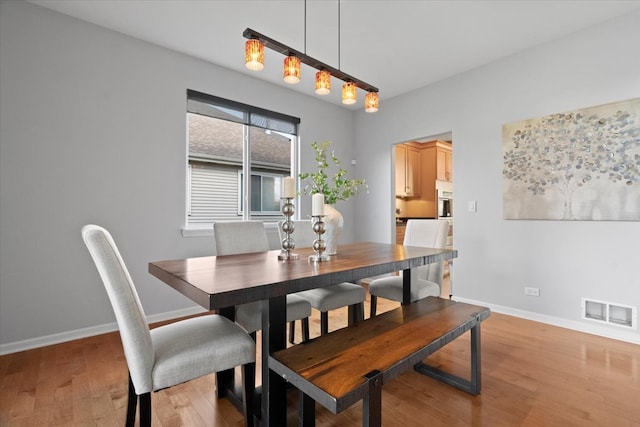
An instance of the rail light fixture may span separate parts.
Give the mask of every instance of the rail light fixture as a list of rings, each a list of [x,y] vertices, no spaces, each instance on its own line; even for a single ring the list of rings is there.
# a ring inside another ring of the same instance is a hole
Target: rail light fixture
[[[301,52],[249,28],[244,29],[243,36],[248,39],[245,45],[245,64],[250,70],[258,71],[264,69],[264,46],[285,56],[283,76],[285,82],[293,84],[297,83],[301,80],[300,63],[303,63],[319,71],[315,74],[315,90],[317,94],[322,95],[330,94],[331,88],[331,78],[334,77],[343,81],[342,94],[342,103],[349,105],[357,102],[357,88],[361,89],[367,92],[365,99],[365,112],[378,112],[379,101],[377,88],[340,70],[340,0],[338,0],[338,68],[333,67],[306,54],[306,0],[305,1],[305,52]]]

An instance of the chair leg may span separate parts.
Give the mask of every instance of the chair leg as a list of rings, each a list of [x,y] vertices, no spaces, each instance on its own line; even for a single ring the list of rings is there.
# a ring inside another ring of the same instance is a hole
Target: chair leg
[[[140,398],[140,426],[151,427],[151,418],[152,414],[151,407],[151,392],[147,392],[139,396]]]
[[[254,427],[254,412],[255,376],[255,363],[249,363],[242,366],[241,370],[243,387],[242,392],[243,409],[245,420],[245,427]]]
[[[128,400],[126,422],[126,427],[134,427],[138,397],[135,392],[135,390],[130,374],[129,375],[128,396]]]
[[[302,319],[302,328],[303,342],[305,342],[309,341],[310,336],[309,335],[309,317]]]
[[[328,333],[328,312],[324,311],[320,313],[321,317],[321,335],[324,335]]]
[[[295,338],[295,321],[291,321],[290,323],[289,321],[289,343],[294,344]]]
[[[376,316],[377,304],[377,296],[373,295],[370,295],[370,317],[372,318]]]

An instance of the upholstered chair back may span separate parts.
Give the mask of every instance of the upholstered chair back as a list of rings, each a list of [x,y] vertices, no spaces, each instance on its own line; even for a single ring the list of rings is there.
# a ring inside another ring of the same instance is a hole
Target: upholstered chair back
[[[130,275],[113,239],[108,231],[98,225],[87,225],[82,228],[82,236],[102,280],[113,308],[120,333],[124,351],[132,382],[138,395],[153,391],[153,384],[151,373],[154,362],[154,351],[150,332],[143,308]]]
[[[259,221],[230,221],[228,222],[217,222],[212,225],[215,233],[216,250],[217,255],[230,255],[246,253],[262,252],[270,250],[266,232],[263,223]]]
[[[436,248],[446,248],[449,229],[449,222],[446,220],[408,220],[407,222],[403,244],[406,246],[416,246]],[[412,280],[416,279],[427,280],[442,286],[444,269],[443,268],[443,263],[439,262],[412,269]]]

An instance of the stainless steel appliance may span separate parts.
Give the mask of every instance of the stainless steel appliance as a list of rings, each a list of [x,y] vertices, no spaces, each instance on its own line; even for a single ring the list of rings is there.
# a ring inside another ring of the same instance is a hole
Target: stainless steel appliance
[[[452,191],[447,191],[438,189],[438,218],[448,218],[453,216],[452,208],[453,206],[453,195]]]

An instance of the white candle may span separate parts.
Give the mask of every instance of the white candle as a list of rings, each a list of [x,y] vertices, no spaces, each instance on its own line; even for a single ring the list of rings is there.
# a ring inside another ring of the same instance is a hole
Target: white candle
[[[294,198],[295,196],[295,183],[294,178],[289,176],[290,177],[285,177],[283,180],[283,197],[288,198]]]
[[[312,216],[317,216],[324,215],[324,195],[321,193],[316,193],[312,195]]]

